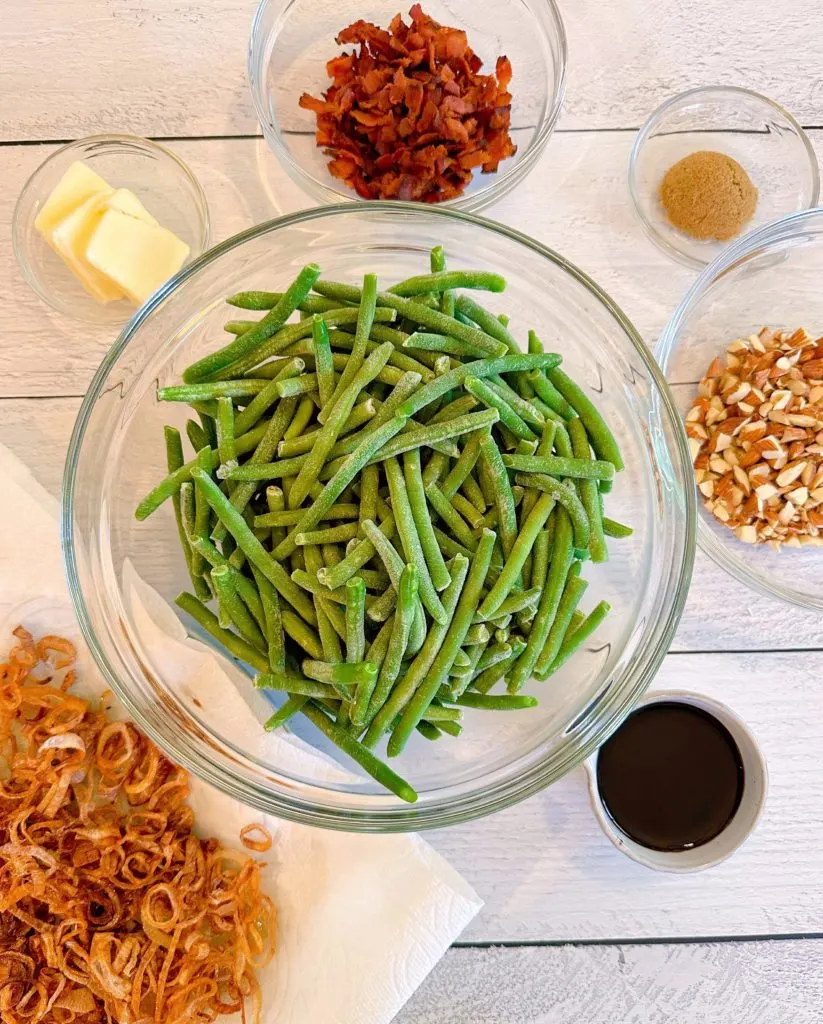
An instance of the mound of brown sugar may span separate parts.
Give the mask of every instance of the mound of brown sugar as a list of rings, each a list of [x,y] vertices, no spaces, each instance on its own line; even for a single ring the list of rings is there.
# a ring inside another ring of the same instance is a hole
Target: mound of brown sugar
[[[758,193],[745,169],[734,159],[722,153],[711,151],[697,151],[675,163],[666,173],[660,187],[660,199],[670,221],[676,228],[697,239],[725,241],[738,235],[745,224],[751,219],[757,204]]]

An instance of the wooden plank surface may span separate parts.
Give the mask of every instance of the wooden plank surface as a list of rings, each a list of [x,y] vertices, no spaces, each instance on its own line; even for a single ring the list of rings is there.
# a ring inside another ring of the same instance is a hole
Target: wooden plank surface
[[[246,43],[257,0],[132,0],[8,0],[0,6],[0,35],[11,58],[0,63],[0,140],[75,138],[103,130],[128,130],[144,135],[174,137],[257,133],[246,77]],[[562,127],[576,129],[638,127],[660,101],[690,86],[719,83],[748,86],[784,104],[804,123],[820,125],[823,88],[819,74],[819,0],[736,0],[692,0],[688,3],[629,0],[605,4],[598,0],[576,0],[562,5],[569,43],[569,76]],[[318,24],[343,27],[346,13],[367,13],[368,4],[339,5],[332,0],[314,0]],[[382,6],[383,12],[409,8],[405,3]],[[517,47],[511,53],[517,75]]]
[[[769,942],[643,946],[452,949],[396,1018],[395,1024],[648,1024],[819,1024],[823,999],[823,944],[819,941]]]

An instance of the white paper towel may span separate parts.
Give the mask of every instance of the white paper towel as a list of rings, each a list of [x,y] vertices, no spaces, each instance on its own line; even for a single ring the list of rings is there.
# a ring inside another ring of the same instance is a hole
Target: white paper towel
[[[278,948],[274,960],[262,977],[265,1024],[387,1024],[483,904],[472,889],[442,858],[417,836],[372,836],[328,832],[274,819],[249,809],[193,778],[191,800],[201,834],[216,836],[224,844],[237,846],[240,827],[253,821],[266,825],[275,841],[265,858],[264,882],[278,909]],[[5,649],[10,628],[20,622],[33,632],[62,633],[78,644],[78,669],[85,689],[100,692],[105,686],[80,638],[63,575],[55,500],[42,489],[22,463],[0,444],[0,643]],[[294,738],[264,734],[246,703],[203,645],[187,637],[173,611],[131,570],[127,579],[127,595],[143,641],[160,653],[174,675],[171,682],[183,696],[194,671],[201,696],[205,678],[220,691],[227,717],[252,727],[261,744],[279,744],[278,757],[288,753],[296,767],[306,758],[323,759],[312,771],[335,775],[346,770]]]

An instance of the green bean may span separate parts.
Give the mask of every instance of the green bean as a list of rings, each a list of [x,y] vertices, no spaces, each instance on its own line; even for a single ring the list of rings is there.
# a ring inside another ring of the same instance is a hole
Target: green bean
[[[549,353],[540,355],[511,355],[474,361],[460,365],[420,388],[401,405],[398,413],[408,416],[412,416],[431,402],[462,384],[469,377],[480,379],[499,374],[536,368],[556,366],[561,359],[559,355]]]
[[[245,522],[241,514],[236,510],[207,473],[199,468],[191,471],[196,485],[218,517],[224,524],[248,560],[258,568],[262,574],[268,578],[284,599],[289,602],[308,624],[315,625],[316,619],[313,608],[299,587],[295,585],[281,565],[270,556]]]
[[[290,637],[312,658],[319,660],[323,658],[323,650],[318,636],[305,620],[288,607],[282,607],[281,612],[284,632]],[[316,616],[312,607],[312,618]]]
[[[284,703],[275,714],[270,717],[264,725],[264,730],[270,732],[280,727],[285,724],[296,714],[303,709],[310,698],[308,696],[296,695],[291,695]]]
[[[502,617],[516,614],[524,610],[535,609],[539,601],[541,589],[534,586],[528,590],[511,593],[508,597],[499,604],[494,613],[495,622]]]
[[[337,698],[337,691],[331,685],[285,672],[269,672],[257,676],[254,680],[254,687],[258,689],[284,691],[296,695],[319,698]]]
[[[295,525],[303,513],[301,509],[292,509],[262,514],[254,516],[254,527],[279,527]],[[343,503],[332,505],[327,512],[324,521],[344,519],[357,519],[359,508],[356,504]]]
[[[305,396],[301,398],[296,410],[293,415],[290,422],[282,435],[282,441],[287,441],[293,438],[301,435],[313,414],[314,404],[310,396]],[[282,408],[285,402],[281,402],[280,408]],[[273,419],[277,418],[275,413]],[[281,442],[278,440],[278,447]]]
[[[426,487],[425,496],[434,510],[458,541],[471,551],[477,547],[477,542],[472,533],[470,527],[463,519],[451,503],[443,494],[436,484],[432,484]]]
[[[466,547],[458,542],[435,526],[434,529],[435,536],[441,549],[445,555],[452,558],[459,553],[470,560],[473,555],[477,545],[476,539],[472,537],[473,548]]]
[[[506,401],[521,418],[526,423],[539,435],[547,421],[544,414],[534,407],[532,403],[524,399],[499,376],[494,376],[486,380],[488,387],[496,393],[502,400]]]
[[[484,512],[479,509],[462,494],[458,492],[450,500],[452,506],[469,524],[474,529],[481,527],[484,521]]]
[[[305,320],[298,323],[284,325],[275,335],[268,338],[247,354],[211,375],[211,379],[219,381],[241,376],[277,354],[300,355],[311,352],[309,347],[296,351],[294,345],[312,336],[312,320]],[[354,307],[344,308],[340,307],[322,315],[328,328],[356,323],[360,311]],[[379,307],[375,312],[375,320],[382,323],[391,322],[395,316],[394,310]],[[241,341],[248,337],[252,332],[248,332],[236,340]]]
[[[226,322],[223,328],[225,332],[235,335],[240,335],[245,333],[257,325],[258,321],[247,319],[237,319]]]
[[[547,406],[558,414],[565,420],[573,419],[577,414],[572,407],[540,370],[534,370],[527,375],[527,379],[532,385],[536,394]],[[530,332],[530,340],[533,332]]]
[[[353,376],[343,391],[337,391],[333,407],[329,412],[327,420],[319,433],[306,462],[301,469],[289,495],[289,503],[292,508],[300,506],[308,493],[309,486],[317,479],[324,464],[337,439],[342,427],[352,410],[356,399],[364,387],[373,380],[379,371],[386,363],[391,351],[391,344],[385,343],[372,353]]]
[[[351,662],[332,664],[320,660],[304,659],[301,664],[303,674],[308,678],[335,686],[349,687],[358,685],[377,676],[377,668],[369,662],[363,662],[355,663]]]
[[[183,591],[175,600],[176,604],[193,618],[235,658],[250,665],[259,672],[266,672],[269,668],[267,658],[252,646],[232,632],[219,626],[216,616],[200,601],[194,595]]]
[[[219,397],[217,401],[217,417],[216,421],[218,453],[221,465],[233,466],[237,464],[236,454],[234,444],[235,429],[234,406],[230,397]]]
[[[186,423],[186,431],[188,439],[193,449],[198,452],[204,448],[211,447],[210,439],[201,425],[192,419],[188,419]]]
[[[532,623],[525,649],[512,668],[508,682],[508,693],[517,693],[531,676],[538,658],[546,642],[560,602],[567,575],[573,559],[572,530],[570,519],[565,509],[561,507],[557,511],[557,525],[552,559],[545,588],[542,593],[536,616]]]
[[[337,402],[349,386],[354,382],[366,356],[366,347],[374,320],[377,301],[377,277],[369,273],[364,276],[353,347],[337,385],[332,400],[333,404]],[[327,414],[325,407],[321,411],[319,419],[322,424]],[[393,347],[388,350],[385,358],[387,362]]]
[[[229,380],[212,383],[186,384],[160,388],[157,392],[158,401],[187,402],[215,399],[220,397],[239,398],[255,396],[268,386],[269,381],[265,379],[244,378],[246,379]]]
[[[602,416],[580,387],[571,380],[559,367],[555,366],[547,371],[551,382],[582,419],[592,447],[599,458],[612,463],[617,471],[623,470],[624,464],[616,440]]]
[[[397,460],[393,458],[385,461],[385,469],[398,533],[407,559],[415,564],[418,571],[418,592],[423,605],[435,621],[442,622],[446,615],[429,572],[405,484],[403,472]]]
[[[268,383],[266,387],[261,390],[243,410],[237,413],[235,420],[235,434],[239,437],[257,423],[264,413],[278,400],[280,396],[277,390],[277,385],[282,377],[278,377]],[[303,360],[294,359],[287,361],[286,367],[290,373],[293,369],[296,375],[300,373],[306,368]]]
[[[508,642],[496,643],[484,649],[475,667],[475,674],[478,678],[485,670],[506,660],[510,657],[514,649]]]
[[[464,640],[464,646],[486,644],[490,638],[490,634],[487,626],[483,623],[473,623],[470,627]]]
[[[601,601],[577,628],[568,631],[561,644],[557,655],[545,674],[545,678],[557,671],[582,645],[602,623],[612,609],[607,601]]]
[[[480,440],[480,460],[486,467],[492,481],[493,499],[498,515],[498,527],[504,555],[508,558],[514,545],[518,533],[516,510],[508,474],[497,446],[492,437],[487,434]]]
[[[306,512],[300,522],[272,553],[274,558],[283,558],[290,554],[296,546],[294,538],[297,534],[312,529],[322,519],[325,512],[333,504],[344,489],[368,462],[374,453],[380,449],[405,426],[406,418],[398,415],[377,430],[367,436],[347,458],[344,464],[326,485],[321,495]]]
[[[451,354],[462,357],[483,358],[488,354],[487,349],[447,335],[417,331],[409,335],[403,343],[404,349],[431,351]]]
[[[371,621],[379,623],[387,621],[395,610],[397,598],[397,594],[394,588],[390,586],[376,599],[369,604],[366,614]],[[414,639],[419,639],[419,632]]]
[[[328,329],[322,317],[315,315],[312,319],[312,340],[321,406],[323,409],[330,401],[335,389],[335,378]]]
[[[429,671],[446,637],[466,579],[470,560],[458,553],[448,565],[451,581],[443,594],[442,601],[450,620],[448,624],[433,623],[424,643],[405,675],[392,690],[391,695],[370,724],[363,741],[366,746],[374,746],[380,738],[393,724],[396,717],[406,706]]]
[[[338,726],[330,720],[323,710],[308,702],[303,708],[303,712],[324,734],[330,740],[353,759],[369,775],[396,795],[407,802],[414,803],[417,799],[417,794],[411,786],[355,739],[344,729]]]
[[[462,486],[476,464],[480,451],[480,441],[484,431],[476,431],[469,436],[459,458],[444,481],[442,487],[442,492],[446,498],[451,498]]]
[[[455,298],[455,308],[457,312],[461,313],[482,330],[506,346],[508,352],[519,353],[519,348],[516,341],[507,329],[507,325],[503,324],[500,320],[469,296],[462,294]]]
[[[536,538],[532,551],[531,574],[529,580],[530,586],[541,590],[545,584],[550,557],[551,545],[551,537],[548,530],[554,521],[551,517],[547,523],[547,527]]]
[[[208,536],[210,521],[210,510],[204,494],[195,488],[194,496],[195,502],[195,514],[192,545],[191,572],[198,575],[203,575],[205,568],[205,562],[202,555],[195,545],[195,541],[199,538],[204,538]],[[210,448],[202,448],[198,454],[196,461],[201,469],[210,464],[212,451]]]
[[[376,526],[372,521],[366,520],[361,524],[364,533],[372,543],[378,555],[383,562],[391,580],[392,588],[398,593],[400,584],[404,562],[390,541]],[[408,645],[410,653],[416,653],[423,644],[426,634],[426,625],[421,602],[418,600],[412,625]],[[376,602],[369,611],[370,617],[374,618]],[[389,604],[386,614],[391,611],[393,605]]]
[[[384,341],[393,344],[393,350],[386,368],[393,367],[402,372],[417,372],[425,382],[435,379],[435,373],[425,360],[430,360],[433,365],[437,354],[418,349],[407,351],[402,347],[407,335],[379,325],[373,325],[371,336],[365,347],[366,354],[372,352]],[[354,347],[354,337],[345,330],[329,332],[332,346],[338,359],[344,359],[344,353],[352,351]],[[399,341],[394,337],[399,333]]]
[[[207,585],[200,572],[193,571],[192,559],[193,555],[183,516],[182,484],[172,496],[174,515],[187,569],[197,596],[202,600],[209,600],[210,592]],[[168,472],[173,473],[184,467],[184,459],[181,436],[179,430],[170,426],[165,426],[164,431]]]
[[[608,561],[608,551],[604,536],[598,486],[594,479],[580,479],[577,486],[580,498],[589,522],[589,553],[594,564]],[[579,417],[574,417],[569,423],[569,433],[575,460],[591,460],[590,447],[586,431]],[[612,463],[604,463],[610,467]]]
[[[303,551],[306,569],[293,571],[292,577],[297,583],[312,592],[320,644],[325,661],[334,663],[343,661],[343,654],[340,637],[327,612],[328,602],[331,598],[331,592],[326,592],[327,596],[325,601],[318,592],[324,589],[316,582],[316,573],[323,568],[323,560],[318,547],[305,547]],[[302,577],[314,580],[317,590],[306,586]],[[341,602],[345,602],[345,597],[340,597]]]
[[[281,671],[285,669],[286,662],[285,639],[283,628],[281,609],[277,592],[268,579],[252,565],[251,567],[263,611],[263,625],[267,646],[269,665],[272,671]],[[238,592],[243,596],[242,591],[238,587]]]
[[[521,473],[539,473],[564,478],[599,480],[613,478],[614,470],[612,463],[579,457],[565,458],[554,456],[536,456],[502,455],[504,465]]]
[[[281,458],[301,455],[310,452],[319,433],[320,429],[316,428],[298,435],[285,439],[278,444],[278,454]],[[369,398],[356,404],[340,431],[342,436],[347,434],[371,420],[375,415],[378,403],[373,399]],[[290,434],[291,428],[285,432]]]
[[[285,293],[261,291],[243,291],[235,294],[226,299],[227,304],[242,309],[260,311],[272,309],[282,300]],[[308,295],[299,302],[296,308],[302,312],[311,314],[326,312],[339,308],[338,302],[318,296]]]
[[[603,531],[605,535],[614,538],[625,538],[630,536],[634,533],[633,528],[603,516],[602,521]]]
[[[522,474],[518,473],[515,478],[517,483],[527,487],[532,487],[550,494],[556,501],[563,506],[569,514],[574,528],[574,545],[576,550],[585,551],[588,546],[590,534],[588,517],[582,504],[574,488],[549,476],[537,473],[531,474]]]
[[[334,543],[354,539],[358,533],[358,525],[356,521],[329,528],[297,534],[294,541],[298,546]]]
[[[419,450],[413,450],[404,454],[403,467],[407,498],[427,569],[433,586],[438,592],[444,590],[450,581],[450,576],[444,559],[436,538],[428,509],[422,475]]]
[[[309,373],[303,375],[298,378],[291,378],[277,382],[275,388],[280,398],[293,397],[297,397],[318,391],[318,382],[316,374]]]
[[[315,264],[308,264],[301,271],[274,308],[250,330],[246,332],[230,344],[194,363],[183,374],[184,382],[191,383],[205,380],[232,363],[254,351],[260,344],[280,330],[297,307],[306,297],[320,274],[320,268]]]
[[[579,563],[574,563],[568,575],[560,602],[546,642],[533,669],[538,679],[545,675],[558,654],[562,641],[567,631],[572,616],[588,585],[586,581],[580,578],[575,569],[579,570]]]
[[[464,639],[478,605],[480,595],[490,562],[496,536],[493,531],[484,531],[456,607],[448,625],[448,630],[424,680],[417,687],[403,711],[400,722],[393,729],[387,748],[388,756],[397,756],[403,749],[411,733],[424,714],[445,678]]]
[[[507,558],[499,577],[481,604],[478,612],[486,620],[505,613],[498,611],[520,577],[524,563],[555,504],[553,497],[542,493],[532,511],[523,524]]]
[[[243,600],[259,626],[263,628],[265,623],[264,610],[259,591],[252,581],[237,569],[231,565],[227,558],[216,548],[206,536],[198,536],[193,539],[193,547],[205,560],[213,568],[225,568],[229,571],[232,582],[239,595]]]
[[[464,387],[472,394],[490,408],[498,411],[501,423],[517,437],[528,439],[536,439],[532,430],[514,410],[509,403],[482,380],[472,377],[467,377],[464,382]]]
[[[469,414],[435,424],[417,428],[401,434],[388,443],[372,457],[372,462],[381,462],[410,450],[434,444],[456,436],[490,426],[497,422],[498,414],[496,410],[491,409]]]
[[[403,297],[417,296],[432,292],[440,292],[461,288],[499,292],[505,291],[506,280],[499,274],[477,270],[451,271],[446,270],[408,278],[391,287],[388,292]]]
[[[297,400],[293,398],[281,400],[272,417],[260,442],[254,450],[246,465],[252,467],[269,463],[294,413]],[[245,483],[234,489],[230,496],[230,503],[235,510],[242,513],[244,511],[256,490],[254,483]],[[218,523],[213,533],[215,540],[220,541],[225,538],[227,528],[224,523]],[[218,477],[221,470],[218,466]],[[239,468],[230,472],[238,472]]]
[[[327,569],[318,573],[318,578],[329,590],[334,590],[342,586],[375,556],[375,546],[366,537],[355,545],[342,561],[332,568]],[[393,537],[396,529],[393,515],[389,515],[382,520],[378,528],[390,541]]]
[[[455,703],[462,706],[485,710],[520,710],[537,706],[538,702],[536,698],[526,695],[489,695],[481,693],[466,692],[459,697],[455,698]]]
[[[361,577],[353,577],[347,581],[346,588],[346,660],[350,663],[362,662],[365,655],[366,642],[364,626],[366,587]]]
[[[379,304],[394,310],[402,316],[435,332],[450,335],[474,345],[480,346],[491,355],[500,355],[504,350],[502,345],[483,331],[476,328],[467,326],[461,322],[423,304],[391,293],[382,292],[376,297]],[[318,281],[315,286],[315,291],[337,299],[345,298],[354,302],[359,302],[362,294],[361,289],[332,282]]]
[[[409,563],[404,566],[397,592],[397,610],[394,617],[392,631],[376,687],[365,710],[358,719],[353,719],[358,726],[370,726],[385,704],[397,679],[403,658],[408,647],[418,604],[418,590],[419,574],[416,566]]]
[[[505,678],[525,650],[526,645],[524,641],[516,640],[511,645],[512,653],[505,659],[488,666],[473,680],[472,685],[475,690],[480,693],[486,693],[490,690],[501,680]]]

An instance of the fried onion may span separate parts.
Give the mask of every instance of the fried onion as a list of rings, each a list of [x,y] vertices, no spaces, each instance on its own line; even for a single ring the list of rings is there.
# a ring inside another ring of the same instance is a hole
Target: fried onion
[[[131,723],[109,721],[104,706],[67,693],[74,680],[74,646],[58,636],[46,636],[37,641],[20,626],[13,632],[18,642],[0,668],[0,1020],[8,1024],[212,1024],[218,1017],[240,1011],[244,1020],[260,1021],[261,996],[256,974],[274,954],[275,912],[271,899],[260,891],[260,864],[246,855],[194,834],[186,773],[167,760]],[[262,826],[252,824],[243,829],[239,841],[258,853],[270,848],[273,840]]]

